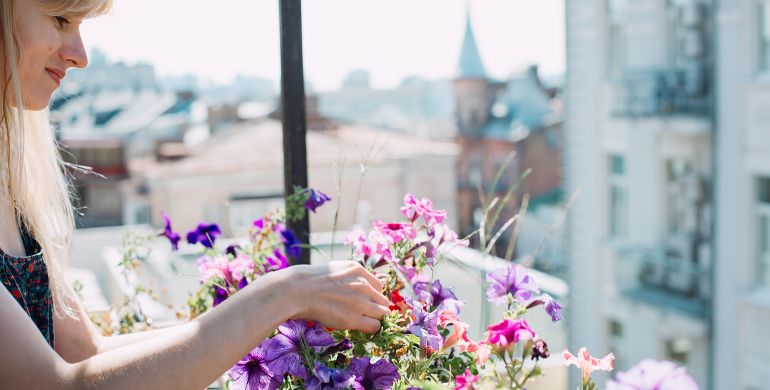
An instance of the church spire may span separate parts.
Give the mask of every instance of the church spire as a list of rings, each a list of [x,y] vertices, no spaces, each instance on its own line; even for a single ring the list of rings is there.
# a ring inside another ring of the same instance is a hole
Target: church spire
[[[462,48],[459,63],[459,78],[486,78],[486,72],[484,67],[476,44],[471,25],[470,14],[470,4],[468,0],[467,5],[467,16],[466,29]]]

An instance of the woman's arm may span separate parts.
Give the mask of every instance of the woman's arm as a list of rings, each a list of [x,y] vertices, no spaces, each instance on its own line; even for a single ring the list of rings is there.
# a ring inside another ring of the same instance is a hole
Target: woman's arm
[[[0,289],[0,368],[1,388],[80,389],[188,389],[203,388],[214,381],[263,340],[279,325],[290,318],[301,318],[318,322],[335,329],[358,329],[374,333],[379,327],[379,319],[389,312],[386,298],[379,293],[382,284],[364,269],[353,262],[335,262],[320,266],[298,266],[263,276],[204,316],[152,338],[102,353],[72,365],[53,352],[24,312],[5,289]]]
[[[90,319],[79,300],[71,299],[70,304],[75,313],[75,318],[68,316],[54,316],[54,326],[56,345],[56,351],[67,363],[76,363],[105,352],[155,337],[173,331],[173,327],[111,337],[105,337],[100,334]],[[70,288],[71,297],[76,297],[75,291]]]

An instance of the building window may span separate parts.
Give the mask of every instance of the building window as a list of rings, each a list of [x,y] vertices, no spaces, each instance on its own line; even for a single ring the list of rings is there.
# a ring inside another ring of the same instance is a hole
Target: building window
[[[619,76],[625,63],[625,44],[623,16],[625,12],[626,0],[607,0],[606,4],[607,20],[607,47],[608,71],[611,76]]]
[[[770,0],[760,0],[758,7],[758,35],[758,66],[760,71],[770,71]]]
[[[770,286],[770,178],[760,178],[757,183],[758,191],[757,195],[758,199],[756,207],[757,217],[757,283],[766,286]]]
[[[695,234],[698,227],[698,203],[701,196],[699,185],[699,180],[692,167],[689,161],[681,159],[675,159],[667,161],[667,230],[669,234]]]
[[[667,340],[665,343],[666,359],[675,361],[681,365],[687,364],[689,355],[692,349],[692,343],[690,340],[683,338],[677,338],[679,339]]]
[[[620,156],[610,156],[609,161],[609,207],[609,235],[613,237],[624,237],[627,233],[627,222],[628,214],[627,210],[628,194],[625,161],[624,157]]]

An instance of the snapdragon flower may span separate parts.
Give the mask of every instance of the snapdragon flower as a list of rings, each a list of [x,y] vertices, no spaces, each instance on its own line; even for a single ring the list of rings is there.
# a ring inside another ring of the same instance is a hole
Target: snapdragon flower
[[[516,301],[523,302],[530,299],[532,295],[531,292],[540,293],[539,287],[532,277],[528,275],[528,270],[523,266],[518,264],[510,263],[505,267],[489,272],[486,276],[486,280],[492,284],[487,290],[487,300],[498,305],[508,302],[507,297],[510,293]]]
[[[355,380],[351,386],[356,390],[389,390],[392,384],[400,378],[397,367],[395,366],[386,359],[381,359],[372,364],[369,356],[364,356],[360,358],[353,358],[347,369],[355,376]]]

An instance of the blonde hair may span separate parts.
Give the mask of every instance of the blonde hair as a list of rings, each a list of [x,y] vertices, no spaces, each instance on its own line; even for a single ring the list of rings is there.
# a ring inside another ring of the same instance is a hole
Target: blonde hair
[[[24,110],[18,68],[21,51],[21,45],[15,26],[15,0],[0,0],[0,98],[0,189],[0,201],[12,206],[18,226],[24,225],[42,248],[57,316],[74,314],[70,301],[72,297],[64,275],[70,245],[74,228],[74,211],[71,201],[71,185],[50,125],[48,109],[37,111]],[[48,14],[67,18],[84,19],[104,14],[111,9],[112,0],[33,0]]]

